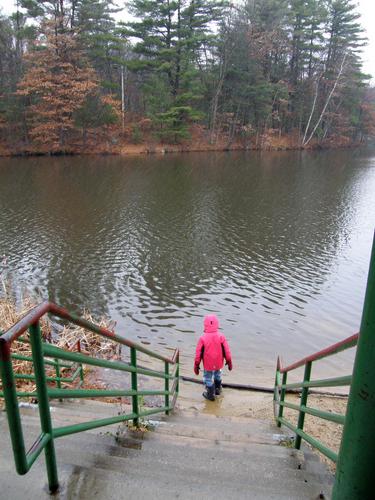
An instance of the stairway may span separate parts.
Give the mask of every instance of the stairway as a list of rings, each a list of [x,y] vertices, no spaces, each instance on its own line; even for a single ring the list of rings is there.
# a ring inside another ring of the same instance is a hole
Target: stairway
[[[329,498],[333,479],[315,455],[308,451],[302,452],[280,445],[281,431],[269,421],[244,417],[214,416],[190,409],[177,409],[174,414],[167,417],[158,415],[149,422],[149,430],[143,432],[130,429],[123,425],[106,427],[61,438],[55,441],[57,460],[61,489],[53,498],[86,500],[99,499],[107,500],[116,499],[205,499],[226,500],[231,499],[294,500]],[[46,490],[46,470],[42,454],[27,475],[19,476],[15,473],[5,412],[0,412],[0,498],[16,500],[40,500],[50,498]],[[55,427],[118,414],[120,405],[102,403],[97,401],[53,402],[52,415]],[[27,446],[31,444],[39,433],[39,419],[37,407],[22,408],[22,418]]]

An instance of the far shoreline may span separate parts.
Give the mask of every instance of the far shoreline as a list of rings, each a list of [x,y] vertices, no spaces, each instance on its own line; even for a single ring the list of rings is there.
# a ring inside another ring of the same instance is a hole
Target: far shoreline
[[[197,153],[239,152],[285,152],[298,151],[303,152],[331,151],[366,148],[370,145],[364,144],[353,143],[345,145],[312,145],[308,147],[296,146],[271,146],[263,147],[245,146],[237,144],[230,146],[226,146],[204,145],[196,147],[192,147],[185,145],[162,144],[154,145],[145,144],[137,145],[131,144],[120,148],[108,149],[89,150],[85,149],[74,151],[51,151],[47,152],[29,151],[12,152],[10,151],[0,151],[0,158],[24,158],[49,157],[90,156],[125,156],[142,156],[155,155],[162,156],[168,154]]]

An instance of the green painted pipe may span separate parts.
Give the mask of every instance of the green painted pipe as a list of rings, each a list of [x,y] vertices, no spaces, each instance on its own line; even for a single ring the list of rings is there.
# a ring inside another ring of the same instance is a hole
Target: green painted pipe
[[[133,390],[107,389],[48,389],[48,394],[49,398],[53,399],[66,398],[64,399],[83,398],[108,397],[121,397],[152,396],[156,396],[158,395],[165,396],[166,392],[162,390],[143,390],[139,391]]]
[[[164,379],[165,375],[163,372],[135,367],[119,361],[108,361],[108,360],[90,357],[77,352],[65,351],[55,346],[44,343],[43,346],[43,351],[45,355],[60,359],[72,361],[79,363],[86,364],[108,368],[121,371],[132,372]]]
[[[304,385],[301,395],[300,404],[301,407],[305,406],[306,408],[309,390],[308,386]],[[304,383],[309,383],[311,374],[312,362],[307,362],[305,366],[304,377]],[[297,426],[299,430],[303,431],[304,427],[305,413],[300,410],[299,413]],[[302,439],[300,435],[296,435],[295,448],[300,450]]]
[[[303,431],[299,429],[284,418],[280,418],[280,422],[291,430],[298,435],[307,442],[313,447],[318,449],[322,453],[334,462],[337,462],[337,454],[322,443],[314,438]]]
[[[0,372],[3,388],[3,394],[5,399],[7,416],[13,452],[17,473],[21,475],[26,474],[28,470],[25,447],[21,421],[18,404],[14,375],[11,360],[11,353],[9,343],[0,337]]]
[[[374,238],[367,284],[359,336],[353,372],[353,378],[349,398],[346,418],[340,450],[334,487],[332,496],[332,500],[362,500],[374,498],[375,428],[375,236]]]
[[[139,403],[137,390],[138,390],[137,366],[137,353],[135,348],[131,346],[130,351],[131,365],[134,370],[131,374],[131,382],[132,390],[134,391],[134,395],[132,397],[132,405],[133,413],[137,416],[133,419],[133,423],[137,428],[139,425],[139,420],[138,416],[139,412]]]
[[[42,432],[46,435],[53,436],[52,422],[50,412],[47,389],[47,385],[42,347],[42,339],[39,322],[29,326],[30,336],[30,340],[32,351],[32,355],[34,362],[34,369],[41,426]],[[49,489],[51,493],[56,492],[59,486],[55,451],[53,439],[50,439],[44,446],[47,471]]]
[[[11,357],[12,359],[26,361],[32,362],[33,361],[32,357],[16,354],[12,354]],[[56,366],[56,362],[54,361],[45,359],[44,362],[45,366],[46,365]],[[72,364],[65,364],[59,363],[60,367],[72,368]]]
[[[326,379],[315,380],[308,382],[303,382],[287,384],[282,384],[280,387],[287,390],[288,389],[314,387],[330,387],[343,386],[350,385],[352,379],[352,375],[348,375],[350,376],[345,376]]]
[[[308,407],[304,405],[298,405],[284,401],[278,403],[283,406],[294,410],[299,411],[330,421],[343,425],[345,422],[345,416],[340,414],[335,413],[327,412],[314,408]]]

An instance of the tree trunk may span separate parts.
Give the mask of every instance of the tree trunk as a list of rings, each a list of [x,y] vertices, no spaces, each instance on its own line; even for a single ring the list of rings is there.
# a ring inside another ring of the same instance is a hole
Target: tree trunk
[[[320,124],[323,117],[329,104],[334,92],[336,88],[343,71],[345,62],[347,55],[347,53],[345,53],[337,76],[331,91],[328,96],[321,113],[317,122],[309,137],[305,142],[304,140],[302,146],[304,147],[308,145],[315,133],[315,132]]]

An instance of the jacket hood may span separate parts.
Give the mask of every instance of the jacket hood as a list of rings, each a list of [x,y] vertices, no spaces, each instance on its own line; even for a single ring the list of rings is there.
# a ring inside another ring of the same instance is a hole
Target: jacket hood
[[[218,318],[214,315],[207,315],[204,319],[204,332],[207,333],[213,333],[217,331],[219,327],[219,323]]]

